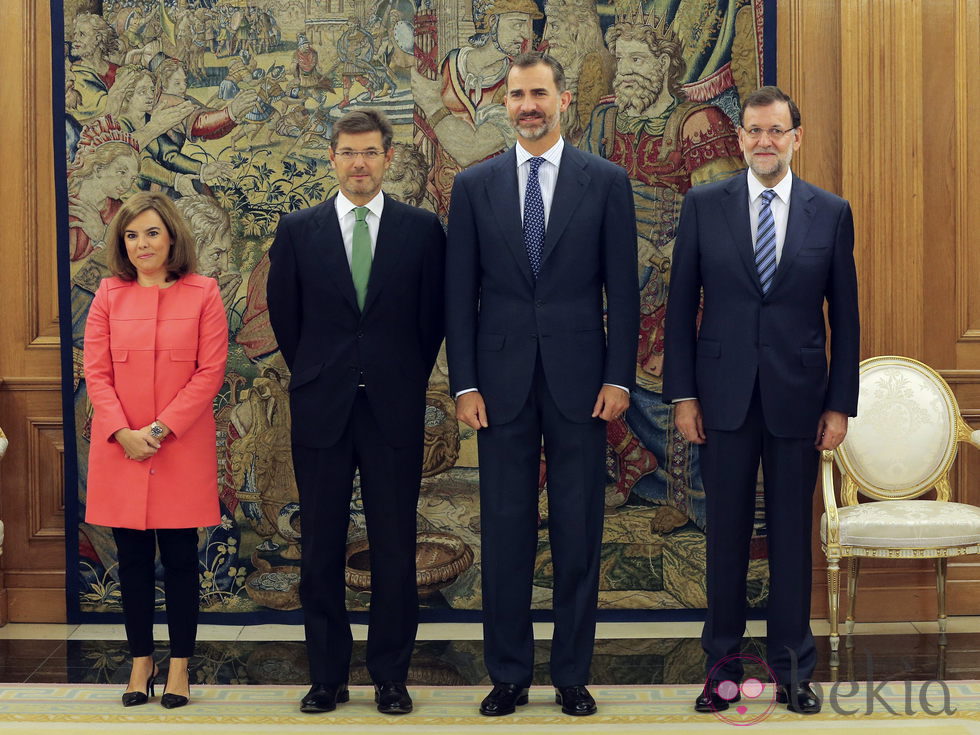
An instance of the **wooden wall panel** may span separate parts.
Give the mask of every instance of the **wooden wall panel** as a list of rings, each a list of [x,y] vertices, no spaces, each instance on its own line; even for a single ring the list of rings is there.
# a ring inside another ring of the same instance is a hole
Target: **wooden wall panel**
[[[794,169],[802,176],[849,199],[854,212],[862,326],[862,357],[902,353],[936,367],[950,381],[967,422],[980,429],[980,289],[980,249],[973,233],[980,232],[977,177],[980,153],[968,143],[979,131],[980,81],[974,71],[980,58],[980,2],[976,0],[849,0],[845,3],[786,0],[779,3],[779,78],[801,106],[806,136]],[[865,562],[862,569],[858,613],[859,620],[929,619],[937,613],[932,562]],[[980,614],[980,560],[968,556],[950,562],[949,607],[950,614]],[[964,446],[952,475],[954,501],[980,504],[980,452]],[[827,614],[825,562],[814,537],[814,615]],[[835,124],[836,135],[818,135],[817,125]],[[816,497],[813,511],[822,514],[822,502]]]
[[[4,103],[0,108],[0,129],[8,143],[4,151],[4,170],[0,182],[0,214],[5,225],[0,232],[0,289],[3,317],[0,321],[0,422],[11,441],[0,471],[0,517],[5,523],[4,553],[0,558],[0,622],[65,621],[64,506],[63,459],[57,283],[51,103],[51,46],[49,3],[45,0],[0,3],[0,75]]]
[[[923,357],[923,235],[922,102],[923,88],[922,29],[924,0],[882,3],[875,0],[854,0],[841,4],[842,195],[851,202],[855,218],[856,258],[860,276],[863,343],[867,355],[899,354],[917,358]]]
[[[797,103],[801,111],[804,140],[792,163],[794,172],[821,187],[839,194],[842,190],[840,149],[841,139],[840,58],[836,51],[840,37],[840,13],[838,0],[781,0],[778,5],[777,29],[777,82]]]

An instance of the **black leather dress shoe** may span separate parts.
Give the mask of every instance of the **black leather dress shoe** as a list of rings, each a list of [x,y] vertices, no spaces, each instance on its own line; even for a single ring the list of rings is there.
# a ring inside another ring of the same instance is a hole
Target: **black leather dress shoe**
[[[776,702],[787,705],[788,710],[801,714],[815,714],[821,711],[821,701],[812,688],[809,682],[800,682],[794,691],[790,691],[791,687],[781,686],[777,689]]]
[[[318,683],[313,683],[310,690],[301,701],[301,711],[305,713],[320,713],[333,711],[338,703],[344,703],[349,701],[349,691],[346,683],[337,685]]]
[[[697,698],[695,702],[695,710],[702,713],[722,711],[728,709],[729,705],[740,700],[740,694],[736,693],[734,698],[729,700],[722,697],[717,690],[722,681],[709,679],[706,683],[701,693]]]
[[[413,708],[413,702],[403,682],[386,681],[375,684],[375,700],[379,712],[386,714],[409,714]]]
[[[597,713],[597,707],[594,699],[585,686],[555,687],[556,697],[556,704],[562,705],[562,712],[569,715],[578,716],[585,716]]]
[[[528,688],[522,688],[515,684],[497,683],[480,705],[480,714],[487,716],[501,716],[513,713],[517,706],[528,704]]]

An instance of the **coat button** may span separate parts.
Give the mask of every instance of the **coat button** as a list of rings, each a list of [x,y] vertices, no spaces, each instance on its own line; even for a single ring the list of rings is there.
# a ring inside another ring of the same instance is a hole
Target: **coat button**
[[[544,301],[542,300],[537,300],[534,304],[538,307],[543,307],[544,305]]]
[[[154,475],[155,473],[155,469],[151,468],[149,471],[149,474]]]

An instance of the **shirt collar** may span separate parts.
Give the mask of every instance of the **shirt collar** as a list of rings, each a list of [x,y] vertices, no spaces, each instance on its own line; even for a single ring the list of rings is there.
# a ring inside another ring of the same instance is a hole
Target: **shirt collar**
[[[558,141],[547,151],[540,156],[557,167],[559,167],[564,145],[563,137],[559,137]],[[516,146],[516,159],[518,168],[535,156],[528,152],[519,142]]]
[[[768,187],[760,182],[750,168],[747,179],[750,201],[755,203],[764,191],[769,188],[775,191],[776,195],[784,204],[789,205],[793,175],[791,169],[787,171],[786,176],[774,187]]]
[[[336,199],[336,209],[339,220],[341,219],[353,210],[360,206],[353,203],[339,190]],[[383,191],[379,191],[365,206],[380,220],[384,206],[384,196]]]

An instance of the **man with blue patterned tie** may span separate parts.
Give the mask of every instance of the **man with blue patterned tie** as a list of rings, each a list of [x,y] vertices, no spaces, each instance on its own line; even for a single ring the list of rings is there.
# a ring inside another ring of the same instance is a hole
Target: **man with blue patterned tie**
[[[458,418],[478,432],[481,509],[481,556],[485,661],[494,687],[479,709],[486,716],[507,715],[526,702],[533,671],[533,638],[530,612],[533,568],[538,542],[538,496],[542,437],[547,461],[548,527],[554,573],[554,628],[550,673],[562,711],[571,715],[592,715],[597,707],[587,688],[594,639],[604,498],[606,423],[626,411],[633,382],[639,323],[635,222],[631,187],[623,169],[563,143],[559,117],[571,101],[561,65],[548,55],[536,53],[517,56],[507,77],[506,108],[519,143],[503,155],[469,168],[456,177],[451,198],[447,255],[447,353]]]
[[[848,416],[856,415],[858,392],[859,324],[851,210],[847,202],[792,175],[790,163],[802,140],[799,111],[794,102],[777,87],[764,87],[745,97],[738,137],[749,170],[728,180],[692,188],[684,199],[673,257],[666,325],[663,400],[675,404],[675,426],[686,439],[701,446],[701,466],[707,506],[707,615],[701,642],[707,656],[707,682],[694,707],[701,712],[724,710],[739,696],[717,691],[719,682],[739,682],[743,673],[737,653],[745,625],[746,576],[759,464],[763,467],[770,580],[766,655],[777,684],[777,700],[796,713],[818,713],[822,703],[809,685],[816,657],[810,626],[812,496],[816,481],[819,450],[832,450],[845,438]],[[829,307],[831,362],[826,361],[825,301]],[[696,322],[703,289],[703,309],[699,330]]]

